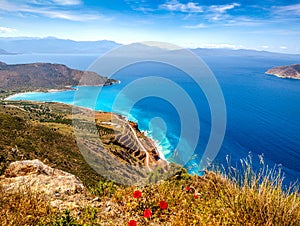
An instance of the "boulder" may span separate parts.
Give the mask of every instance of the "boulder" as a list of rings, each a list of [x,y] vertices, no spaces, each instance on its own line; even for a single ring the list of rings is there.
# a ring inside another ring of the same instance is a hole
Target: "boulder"
[[[71,209],[81,207],[88,205],[94,205],[98,203],[90,201],[95,197],[91,197],[87,194],[86,189],[81,181],[75,176],[69,173],[49,167],[37,159],[33,160],[17,161],[10,164],[1,178],[0,183],[1,189],[5,192],[32,192],[44,194],[48,198],[51,205],[60,209],[70,208]]]
[[[85,188],[81,181],[73,175],[69,173],[49,167],[40,161],[36,159],[37,160],[31,160],[19,161],[11,163],[5,172],[5,178],[1,182],[2,187],[7,191],[18,189],[27,188],[31,188],[31,191],[37,191],[52,196],[56,197],[60,195],[71,195],[84,192]]]

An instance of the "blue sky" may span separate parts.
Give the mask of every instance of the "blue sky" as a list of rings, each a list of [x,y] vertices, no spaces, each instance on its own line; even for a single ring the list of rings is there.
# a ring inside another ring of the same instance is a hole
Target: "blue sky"
[[[277,0],[235,0],[231,1],[217,0],[109,0],[0,0],[0,37],[16,37],[20,36],[37,37],[44,37],[51,36],[76,40],[112,40],[123,44],[141,41],[165,41],[185,47],[234,48],[241,48],[294,53],[300,53],[300,0],[291,0],[287,1]]]

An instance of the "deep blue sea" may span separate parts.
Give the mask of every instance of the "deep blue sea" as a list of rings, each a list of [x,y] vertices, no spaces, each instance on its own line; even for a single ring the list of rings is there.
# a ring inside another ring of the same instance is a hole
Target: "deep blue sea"
[[[263,154],[266,163],[271,166],[281,164],[285,174],[287,183],[300,179],[300,80],[281,79],[276,77],[263,74],[266,70],[274,66],[286,65],[300,63],[300,57],[279,57],[266,58],[262,57],[212,56],[207,56],[202,58],[215,75],[222,89],[226,104],[227,116],[227,129],[222,147],[215,161],[224,164],[226,155],[230,156],[232,164],[251,154],[254,160],[254,165],[258,166],[258,155]],[[149,76],[158,75],[173,80],[183,88],[193,100],[198,111],[201,124],[201,135],[195,153],[200,155],[207,143],[209,137],[211,121],[210,111],[205,97],[190,79],[180,71],[165,65],[154,65],[150,63],[128,67],[115,74],[113,78],[119,79],[122,83],[102,88],[101,97],[95,106],[97,110],[111,111],[115,97],[129,83],[142,76]],[[137,102],[130,111],[129,119],[137,121],[141,130],[148,131],[149,135],[158,141],[166,158],[170,157],[178,141],[180,134],[180,118],[172,105],[163,99],[150,97]],[[43,62],[62,63],[72,68],[85,70],[99,56],[93,55],[34,55],[0,56],[0,61],[7,63],[20,63]],[[97,87],[79,87],[82,93],[86,93],[85,97],[78,98],[74,101],[75,91],[68,91],[48,93],[28,93],[15,96],[11,100],[55,101],[87,107],[93,107],[89,101],[89,95],[99,92]],[[190,172],[197,172],[197,155],[193,160],[186,165]],[[164,123],[149,123],[158,117],[163,119]]]

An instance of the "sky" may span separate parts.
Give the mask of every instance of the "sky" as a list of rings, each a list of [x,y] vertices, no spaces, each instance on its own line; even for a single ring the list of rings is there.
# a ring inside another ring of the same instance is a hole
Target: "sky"
[[[54,37],[81,41],[110,40],[125,44],[143,41],[158,41],[167,42],[184,47],[195,48],[199,47],[206,48],[222,48],[263,50],[277,52],[300,53],[300,0],[234,0],[230,1],[220,0],[0,0],[0,37]]]

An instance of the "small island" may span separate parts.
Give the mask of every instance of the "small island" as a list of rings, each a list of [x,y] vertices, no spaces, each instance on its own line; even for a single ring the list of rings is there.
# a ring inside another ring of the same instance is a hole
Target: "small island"
[[[274,67],[270,69],[265,72],[267,74],[276,76],[280,78],[296,79],[300,79],[300,64],[293,64],[295,65],[284,66]]]

